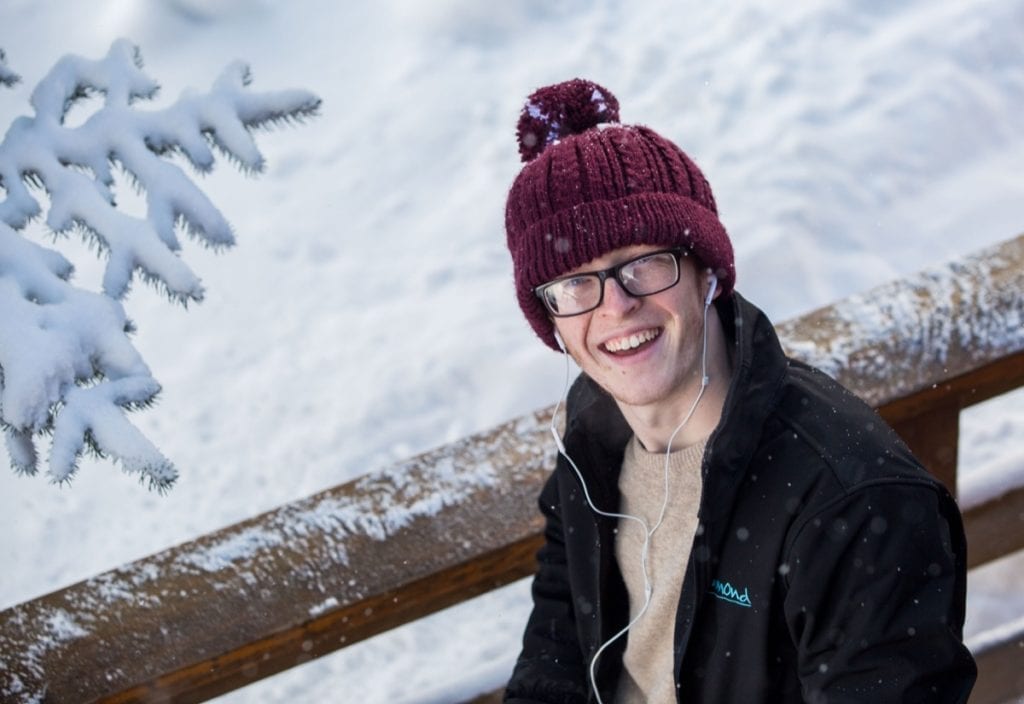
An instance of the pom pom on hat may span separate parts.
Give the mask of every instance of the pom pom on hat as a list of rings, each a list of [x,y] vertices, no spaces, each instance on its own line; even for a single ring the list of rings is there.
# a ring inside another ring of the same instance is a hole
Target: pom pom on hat
[[[558,140],[569,135],[582,133],[602,123],[617,123],[619,119],[619,103],[612,93],[596,83],[579,78],[539,89],[530,95],[522,110],[517,127],[517,138],[521,157],[524,162],[532,161],[548,146]]]
[[[680,148],[646,126],[618,124],[620,104],[610,91],[590,81],[575,79],[536,90],[529,98],[520,115],[516,135],[524,165],[507,194],[505,217],[506,240],[513,260],[517,298],[524,315],[542,341],[558,352],[553,321],[534,292],[534,288],[615,250],[632,245],[684,247],[718,276],[720,295],[729,296],[735,283],[734,255],[729,237],[720,221],[711,188],[700,169]]]

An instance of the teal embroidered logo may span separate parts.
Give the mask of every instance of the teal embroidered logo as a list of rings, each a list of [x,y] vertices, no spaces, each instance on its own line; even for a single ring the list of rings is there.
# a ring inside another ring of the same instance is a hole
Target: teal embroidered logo
[[[720,599],[739,606],[750,608],[752,605],[747,588],[743,588],[742,592],[728,582],[723,582],[715,578],[711,584],[710,593]]]

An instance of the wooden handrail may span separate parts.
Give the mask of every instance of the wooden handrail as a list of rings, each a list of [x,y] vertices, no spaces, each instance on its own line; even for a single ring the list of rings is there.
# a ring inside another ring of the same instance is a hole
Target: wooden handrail
[[[0,613],[0,701],[7,701],[20,685],[28,693],[46,692],[55,701],[147,701],[156,693],[175,701],[202,701],[530,574],[541,524],[535,509],[536,491],[550,467],[546,428],[549,417],[542,413],[526,417],[197,539]]]
[[[0,612],[0,701],[142,701],[155,697],[187,702],[210,698],[530,574],[541,538],[535,498],[553,463],[549,409],[516,420],[69,587]],[[873,290],[778,326],[788,352],[824,368],[871,402],[902,431],[930,468],[955,488],[955,421],[961,408],[1024,384],[1024,235],[951,264]],[[1003,497],[966,510],[972,565],[1024,546],[1020,530],[995,538],[1004,511],[1024,513],[1024,490],[1013,490]]]

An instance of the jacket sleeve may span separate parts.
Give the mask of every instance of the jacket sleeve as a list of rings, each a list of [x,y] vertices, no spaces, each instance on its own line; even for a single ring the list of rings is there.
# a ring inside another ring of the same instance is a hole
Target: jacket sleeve
[[[798,650],[799,673],[805,701],[841,704],[870,701],[892,702],[965,703],[976,676],[976,665],[962,642],[966,587],[966,548],[961,519],[953,499],[942,488],[925,481],[882,481],[859,489],[831,503],[799,526],[786,560],[789,587],[785,604],[787,624]]]
[[[526,626],[522,650],[506,690],[504,701],[516,704],[536,703],[567,704],[586,702],[588,694],[586,668],[578,639],[565,550],[565,544],[556,477],[552,476],[543,489],[539,499],[540,509],[546,520],[544,545],[537,553],[538,567],[532,586],[533,609]]]

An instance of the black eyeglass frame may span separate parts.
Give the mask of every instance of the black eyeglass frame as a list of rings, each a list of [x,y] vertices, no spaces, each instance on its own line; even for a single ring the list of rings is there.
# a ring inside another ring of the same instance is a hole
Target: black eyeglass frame
[[[626,295],[635,298],[640,298],[656,294],[667,290],[678,284],[681,278],[680,257],[689,256],[689,250],[684,247],[674,247],[645,253],[603,270],[583,272],[564,276],[544,283],[534,288],[533,292],[541,301],[545,308],[552,316],[562,318],[573,317],[590,312],[598,308],[603,302],[606,281],[612,276]],[[670,253],[675,255],[675,276],[673,282],[656,290],[638,294],[629,291],[626,284],[619,275],[622,269],[641,260],[657,255]],[[570,313],[558,313],[553,310],[545,295],[546,289],[562,281],[589,276],[597,276],[600,283],[598,300],[594,306],[581,311]]]

